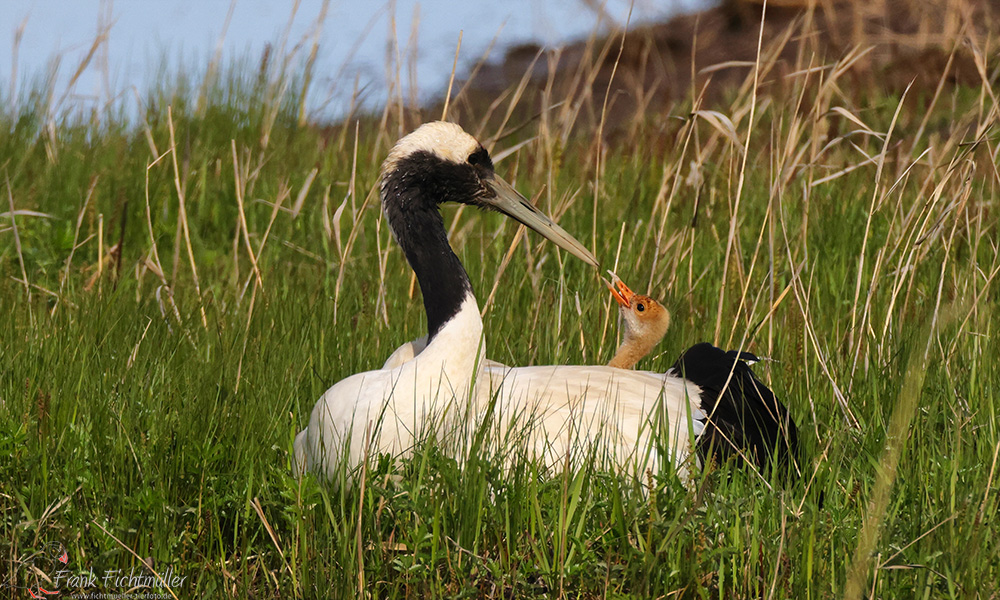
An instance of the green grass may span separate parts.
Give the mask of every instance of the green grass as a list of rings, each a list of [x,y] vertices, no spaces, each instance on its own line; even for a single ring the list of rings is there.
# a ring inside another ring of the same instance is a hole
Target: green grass
[[[72,570],[146,570],[131,552],[186,577],[177,597],[564,597],[831,598],[844,594],[865,526],[877,532],[871,555],[862,549],[855,586],[880,598],[993,597],[1000,593],[997,469],[1000,368],[997,364],[997,223],[996,104],[987,89],[947,89],[937,104],[865,92],[863,102],[805,76],[748,115],[749,95],[715,108],[732,119],[741,145],[750,133],[748,162],[717,126],[684,108],[635,123],[636,135],[611,135],[598,172],[593,131],[560,138],[532,124],[497,143],[497,150],[537,136],[497,169],[593,249],[609,267],[614,263],[625,223],[617,271],[632,288],[666,299],[675,322],[659,352],[639,366],[663,371],[687,345],[706,340],[772,357],[758,371],[786,402],[802,434],[802,478],[792,484],[766,480],[733,464],[715,465],[688,490],[670,473],[639,482],[586,465],[577,472],[548,472],[523,459],[506,471],[493,453],[475,454],[461,467],[428,439],[398,470],[374,458],[361,485],[330,487],[290,474],[289,448],[321,393],[346,375],[377,367],[397,345],[425,333],[419,291],[410,297],[410,273],[370,195],[381,160],[400,128],[393,116],[361,120],[354,168],[355,124],[324,129],[297,124],[295,103],[236,69],[199,110],[190,94],[151,96],[147,125],[50,117],[38,102],[1,116],[0,155],[4,203],[49,216],[17,215],[0,218],[0,573],[12,573],[45,542],[67,547]],[[607,292],[586,266],[530,233],[513,254],[485,320],[489,356],[513,364],[604,363],[616,345]],[[517,228],[500,217],[465,210],[451,239],[484,303]],[[241,200],[261,277],[259,287],[239,225]],[[900,392],[917,373],[925,347],[931,348],[916,400]],[[471,131],[483,107],[456,104],[456,116]],[[834,107],[842,107],[889,140],[866,134]],[[901,454],[895,471],[884,471],[889,439]],[[100,264],[98,250],[120,243],[122,250]],[[298,214],[272,207],[292,208],[315,169]],[[894,410],[905,430],[890,438]],[[183,193],[188,234],[183,230],[178,189]],[[875,500],[879,484],[889,489],[884,504]],[[408,114],[404,131],[426,118]]]

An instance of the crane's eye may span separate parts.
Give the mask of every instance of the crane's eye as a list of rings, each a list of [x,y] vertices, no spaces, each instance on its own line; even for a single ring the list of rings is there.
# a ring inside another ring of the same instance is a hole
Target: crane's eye
[[[640,302],[640,303],[637,304],[636,308],[638,312],[644,312],[645,308],[644,304]]]
[[[474,166],[490,169],[493,167],[491,159],[488,152],[481,146],[469,156],[468,163]]]

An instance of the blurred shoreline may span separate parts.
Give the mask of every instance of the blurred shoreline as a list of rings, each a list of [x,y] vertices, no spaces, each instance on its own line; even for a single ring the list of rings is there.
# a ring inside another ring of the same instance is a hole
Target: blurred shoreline
[[[997,30],[1000,2],[981,0],[926,3],[915,0],[887,0],[882,2],[782,0],[765,4],[760,0],[729,0],[715,7],[629,30],[622,41],[621,32],[579,40],[554,49],[527,43],[509,49],[502,60],[482,65],[473,78],[462,81],[469,106],[488,105],[492,99],[516,86],[523,87],[522,95],[535,111],[545,110],[545,98],[585,97],[590,106],[582,115],[588,128],[597,126],[604,114],[604,128],[612,130],[645,114],[663,114],[680,102],[688,106],[712,106],[737,93],[751,79],[761,41],[760,60],[763,74],[757,90],[776,94],[791,89],[790,80],[801,75],[821,80],[831,71],[840,71],[858,92],[869,91],[893,95],[901,94],[910,86],[912,97],[957,85],[978,86],[986,75],[976,64]],[[607,95],[607,108],[600,106]],[[438,110],[440,102],[428,110]]]
[[[977,62],[995,36],[1000,6],[997,0],[946,0],[930,3],[911,0],[864,2],[849,0],[773,0],[727,0],[716,6],[649,23],[641,14],[622,36],[625,18],[580,4],[579,9],[592,23],[589,35],[570,37],[566,43],[517,42],[518,35],[490,41],[470,30],[456,58],[451,33],[439,31],[432,40],[420,37],[421,11],[413,9],[409,25],[401,20],[384,44],[384,65],[331,67],[327,50],[338,17],[301,9],[274,26],[280,33],[275,41],[241,54],[222,50],[230,15],[208,64],[165,62],[147,78],[147,90],[133,84],[122,89],[109,62],[112,34],[118,15],[103,3],[95,40],[51,62],[45,73],[19,73],[16,41],[6,91],[8,110],[15,110],[33,94],[40,110],[55,119],[75,114],[76,120],[130,120],[157,103],[182,101],[205,103],[208,92],[241,104],[240,94],[273,87],[262,100],[281,102],[294,95],[300,123],[332,128],[363,115],[375,117],[390,109],[414,122],[442,116],[453,60],[458,67],[449,105],[454,119],[493,119],[499,105],[515,99],[506,118],[533,119],[562,99],[576,98],[574,125],[614,132],[648,114],[666,114],[681,102],[686,107],[713,106],[747,86],[760,52],[759,92],[782,93],[796,76],[821,80],[831,71],[840,71],[855,90],[900,95],[911,83],[916,96],[959,84],[975,86],[988,76]],[[381,14],[377,13],[355,46],[374,41],[376,50],[364,49],[367,62],[377,53],[379,35],[370,30]],[[424,54],[429,47],[449,58],[430,60]],[[393,16],[408,15],[406,7],[395,6]],[[673,4],[673,12],[692,6],[689,2]],[[15,39],[23,33],[27,20],[16,26]]]

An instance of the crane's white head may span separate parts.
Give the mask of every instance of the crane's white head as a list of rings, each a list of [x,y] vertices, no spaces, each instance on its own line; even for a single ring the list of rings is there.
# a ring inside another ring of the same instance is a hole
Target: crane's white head
[[[457,124],[443,121],[435,121],[423,125],[411,133],[398,140],[389,153],[382,166],[383,175],[396,169],[401,161],[420,152],[426,153],[442,161],[455,164],[465,163],[475,153],[480,150],[486,152],[479,142]]]
[[[439,121],[425,124],[397,142],[382,165],[380,189],[384,209],[398,241],[406,235],[401,226],[406,214],[418,211],[437,211],[437,205],[447,202],[463,203],[500,212],[522,223],[582,260],[596,267],[599,263],[588,249],[535,207],[508,183],[495,173],[489,153],[478,141],[456,124]]]

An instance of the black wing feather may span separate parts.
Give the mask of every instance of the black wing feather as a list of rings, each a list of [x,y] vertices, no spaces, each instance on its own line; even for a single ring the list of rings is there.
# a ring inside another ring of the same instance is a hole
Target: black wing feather
[[[749,352],[724,351],[708,343],[700,343],[686,350],[672,367],[674,371],[702,388],[701,407],[708,417],[704,432],[696,445],[703,462],[714,460],[719,463],[742,455],[760,470],[768,470],[773,463],[784,469],[797,460],[798,448],[797,429],[785,406],[764,383],[757,378],[747,363],[760,360]]]

